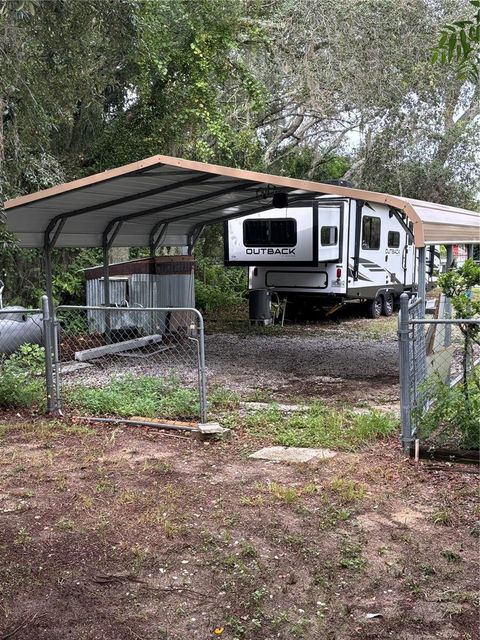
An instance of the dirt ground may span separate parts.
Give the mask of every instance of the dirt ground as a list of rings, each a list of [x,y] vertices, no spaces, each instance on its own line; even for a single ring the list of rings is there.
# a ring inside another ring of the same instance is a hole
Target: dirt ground
[[[433,469],[404,460],[396,440],[381,442],[360,453],[342,453],[327,461],[298,465],[264,462],[247,458],[260,444],[237,432],[228,442],[208,444],[158,431],[37,421],[10,415],[0,419],[0,638],[19,640],[175,640],[219,638],[245,640],[304,639],[353,640],[394,638],[398,640],[478,640],[478,587],[478,477],[463,467]]]

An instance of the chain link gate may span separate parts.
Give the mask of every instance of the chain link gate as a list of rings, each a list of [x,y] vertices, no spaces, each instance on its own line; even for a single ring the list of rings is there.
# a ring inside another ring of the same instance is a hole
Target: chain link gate
[[[399,341],[402,441],[405,450],[410,451],[413,442],[418,441],[424,446],[434,449],[440,447],[465,449],[478,447],[480,418],[480,319],[424,318],[422,306],[424,302],[419,298],[409,299],[408,294],[402,294],[398,330]],[[446,301],[444,313],[450,314],[449,301]]]
[[[157,308],[127,307],[58,306],[52,323],[53,343],[53,381],[56,409],[67,411],[82,408],[82,401],[87,412],[129,418],[134,415],[140,419],[177,417],[168,402],[177,403],[180,414],[178,418],[207,422],[207,396],[203,317],[195,308]],[[109,397],[118,399],[109,405]]]

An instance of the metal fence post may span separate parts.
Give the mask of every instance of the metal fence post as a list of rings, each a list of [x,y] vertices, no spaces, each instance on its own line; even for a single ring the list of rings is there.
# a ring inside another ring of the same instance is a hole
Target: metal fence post
[[[198,364],[199,370],[199,388],[200,410],[200,417],[201,423],[206,423],[208,420],[208,412],[207,399],[206,378],[205,352],[204,335],[204,323],[202,314],[198,312],[199,330],[199,339],[198,346],[199,360]]]
[[[50,315],[49,298],[45,294],[42,298],[43,329],[44,335],[45,363],[46,389],[47,403],[47,413],[55,412],[57,408],[53,377],[53,364],[52,359],[53,355],[52,342],[52,319]]]
[[[60,350],[60,345],[59,324],[56,317],[56,309],[54,306],[54,316],[52,320],[53,347],[54,363],[54,389],[56,406],[56,410],[60,412],[62,407],[61,400],[61,381],[60,377],[61,373]]]
[[[410,360],[409,337],[409,297],[407,293],[403,293],[400,297],[400,308],[398,324],[399,350],[400,391],[401,425],[401,441],[405,452],[409,452],[412,440],[410,388]]]
[[[444,330],[444,345],[447,349],[452,343],[452,328],[450,324],[446,324]],[[446,247],[447,251],[447,255],[446,272],[452,269],[454,264],[453,247],[451,244]],[[445,318],[450,319],[452,316],[452,303],[450,298],[446,297],[445,301],[444,314]]]

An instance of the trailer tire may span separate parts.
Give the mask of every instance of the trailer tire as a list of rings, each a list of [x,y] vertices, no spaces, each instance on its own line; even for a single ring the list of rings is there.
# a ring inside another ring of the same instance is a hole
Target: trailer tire
[[[381,295],[377,295],[374,299],[368,301],[367,306],[367,317],[371,319],[378,319],[382,313],[383,305],[383,298]]]
[[[394,297],[392,293],[385,293],[383,296],[382,311],[383,315],[387,317],[391,316],[393,312],[394,308]]]

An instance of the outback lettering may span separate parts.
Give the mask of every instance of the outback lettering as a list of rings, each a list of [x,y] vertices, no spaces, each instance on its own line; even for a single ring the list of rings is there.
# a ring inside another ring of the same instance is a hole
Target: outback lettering
[[[269,248],[246,248],[246,255],[295,255],[295,248],[281,248],[283,249],[275,248],[277,249]]]

